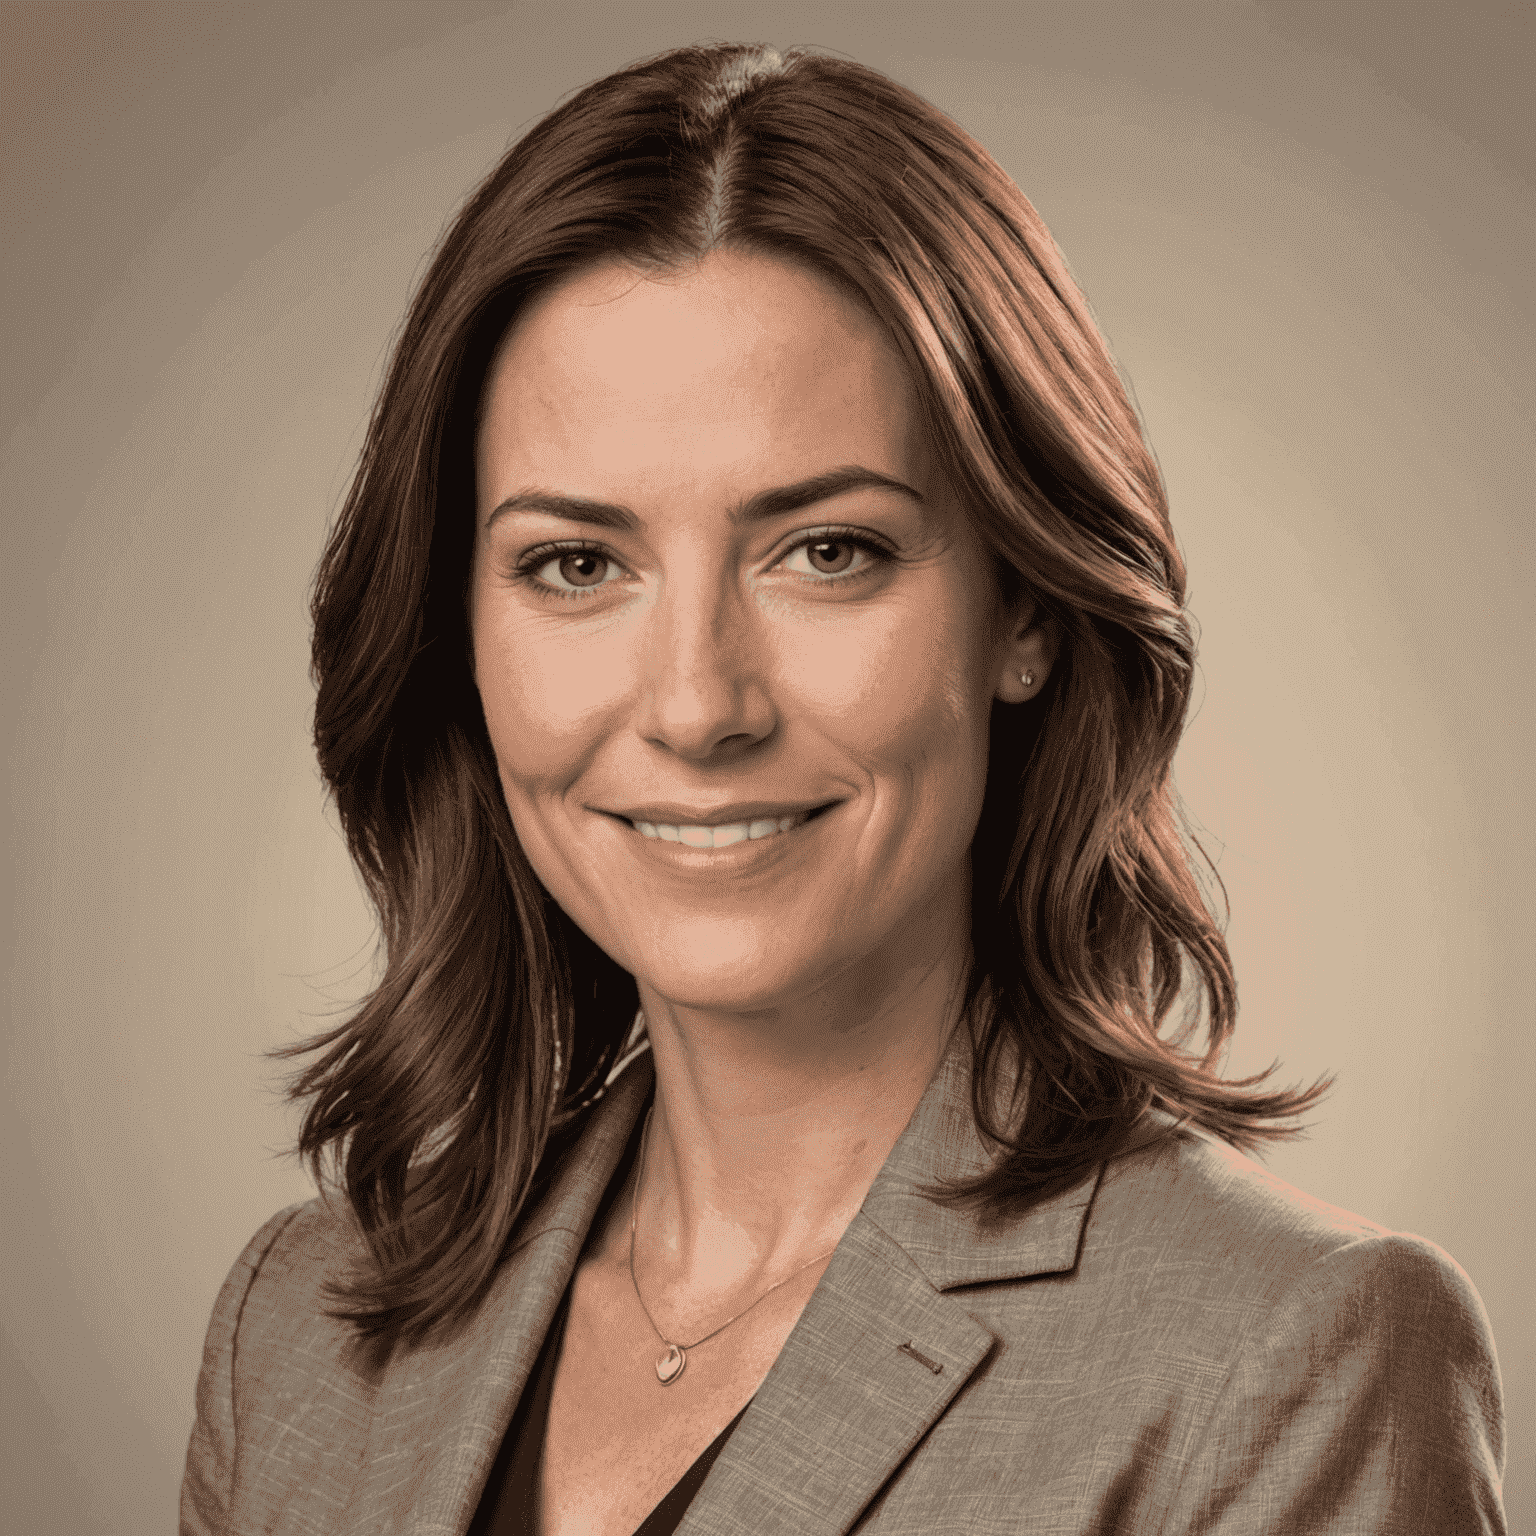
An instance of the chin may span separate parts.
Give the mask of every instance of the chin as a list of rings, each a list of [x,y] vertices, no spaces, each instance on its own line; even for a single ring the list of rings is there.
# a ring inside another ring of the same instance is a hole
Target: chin
[[[675,1007],[702,1012],[745,1014],[766,1012],[791,1004],[817,989],[828,974],[839,969],[836,956],[816,957],[780,928],[755,924],[691,925],[650,936],[634,950],[652,963],[629,967],[639,982]]]
[[[735,1014],[767,1013],[789,1004],[813,986],[804,975],[774,963],[772,957],[763,956],[731,965],[704,959],[669,964],[646,982],[654,992],[673,1006],[702,1013]]]

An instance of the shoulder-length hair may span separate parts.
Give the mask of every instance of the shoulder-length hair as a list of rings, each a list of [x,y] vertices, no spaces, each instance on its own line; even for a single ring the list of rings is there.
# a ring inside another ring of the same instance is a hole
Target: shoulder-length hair
[[[1191,866],[1170,773],[1191,693],[1194,645],[1162,480],[1106,346],[1048,231],[1018,188],[979,145],[929,103],[867,67],[809,51],[723,45],[673,51],[595,82],[544,118],[503,157],[448,230],[404,322],[351,487],[320,564],[313,602],[316,748],[355,859],[381,917],[384,977],[350,1021],[284,1053],[319,1052],[291,1087],[308,1105],[298,1146],[318,1176],[341,1184],[374,1260],[332,1294],[338,1312],[371,1338],[412,1340],[462,1321],[482,1297],[525,1211],[625,1041],[636,1005],[635,984],[552,903],[521,849],[506,808],[469,662],[466,591],[472,553],[476,409],[495,346],[529,296],[601,258],[666,268],[722,246],[786,256],[854,292],[884,324],[907,362],[934,445],[993,554],[1003,587],[1030,595],[1063,626],[1060,660],[1035,704],[994,709],[987,788],[972,851],[974,968],[967,997],[977,1123],[1000,1151],[989,1173],[939,1196],[996,1210],[1028,1208],[1167,1123],[1152,1107],[1245,1148],[1284,1133],[1322,1091],[1259,1091],[1264,1077],[1223,1082],[1217,1065],[1237,1012],[1229,953]],[[1014,1060],[1028,1063],[1023,1095],[996,1093]]]

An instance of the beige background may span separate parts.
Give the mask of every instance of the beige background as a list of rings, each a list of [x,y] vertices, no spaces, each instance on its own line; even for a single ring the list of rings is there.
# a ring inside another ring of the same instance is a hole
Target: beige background
[[[910,4],[357,4],[0,6],[4,357],[0,387],[15,934],[4,1134],[5,1525],[27,1533],[170,1530],[203,1327],[216,1287],[247,1235],[307,1182],[280,1154],[293,1129],[261,1055],[357,996],[370,970],[371,925],[320,791],[307,740],[305,588],[355,454],[389,339],[442,222],[511,138],[570,89],[632,58],[702,36],[819,42],[894,74],[959,118],[1021,182],[1061,242],[1133,384],[1166,473],[1204,635],[1202,699],[1178,765],[1182,790],[1221,851],[1243,1007],[1236,1068],[1283,1056],[1292,1079],[1336,1068],[1341,1081],[1308,1142],[1273,1154],[1270,1166],[1317,1195],[1442,1243],[1475,1278],[1499,1339],[1511,1418],[1511,1526],[1536,1525],[1531,1314],[1532,866],[1530,678],[1532,148],[1517,92],[1533,46],[1518,4]]]

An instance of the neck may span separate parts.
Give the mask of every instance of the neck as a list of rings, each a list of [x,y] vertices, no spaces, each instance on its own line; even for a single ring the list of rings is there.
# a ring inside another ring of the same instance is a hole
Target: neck
[[[783,1274],[836,1244],[903,1130],[944,1054],[957,1019],[970,956],[963,938],[900,975],[851,975],[790,1006],[741,1014],[683,1008],[640,985],[658,1085],[638,1211],[646,1255],[679,1283],[713,1290],[742,1277]]]

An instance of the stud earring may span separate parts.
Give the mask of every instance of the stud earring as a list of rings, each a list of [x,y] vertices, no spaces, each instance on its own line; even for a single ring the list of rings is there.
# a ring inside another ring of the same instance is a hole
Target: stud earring
[[[1020,674],[1021,683],[1027,688],[1032,686],[1034,681],[1033,673],[1030,671],[1026,671]]]

